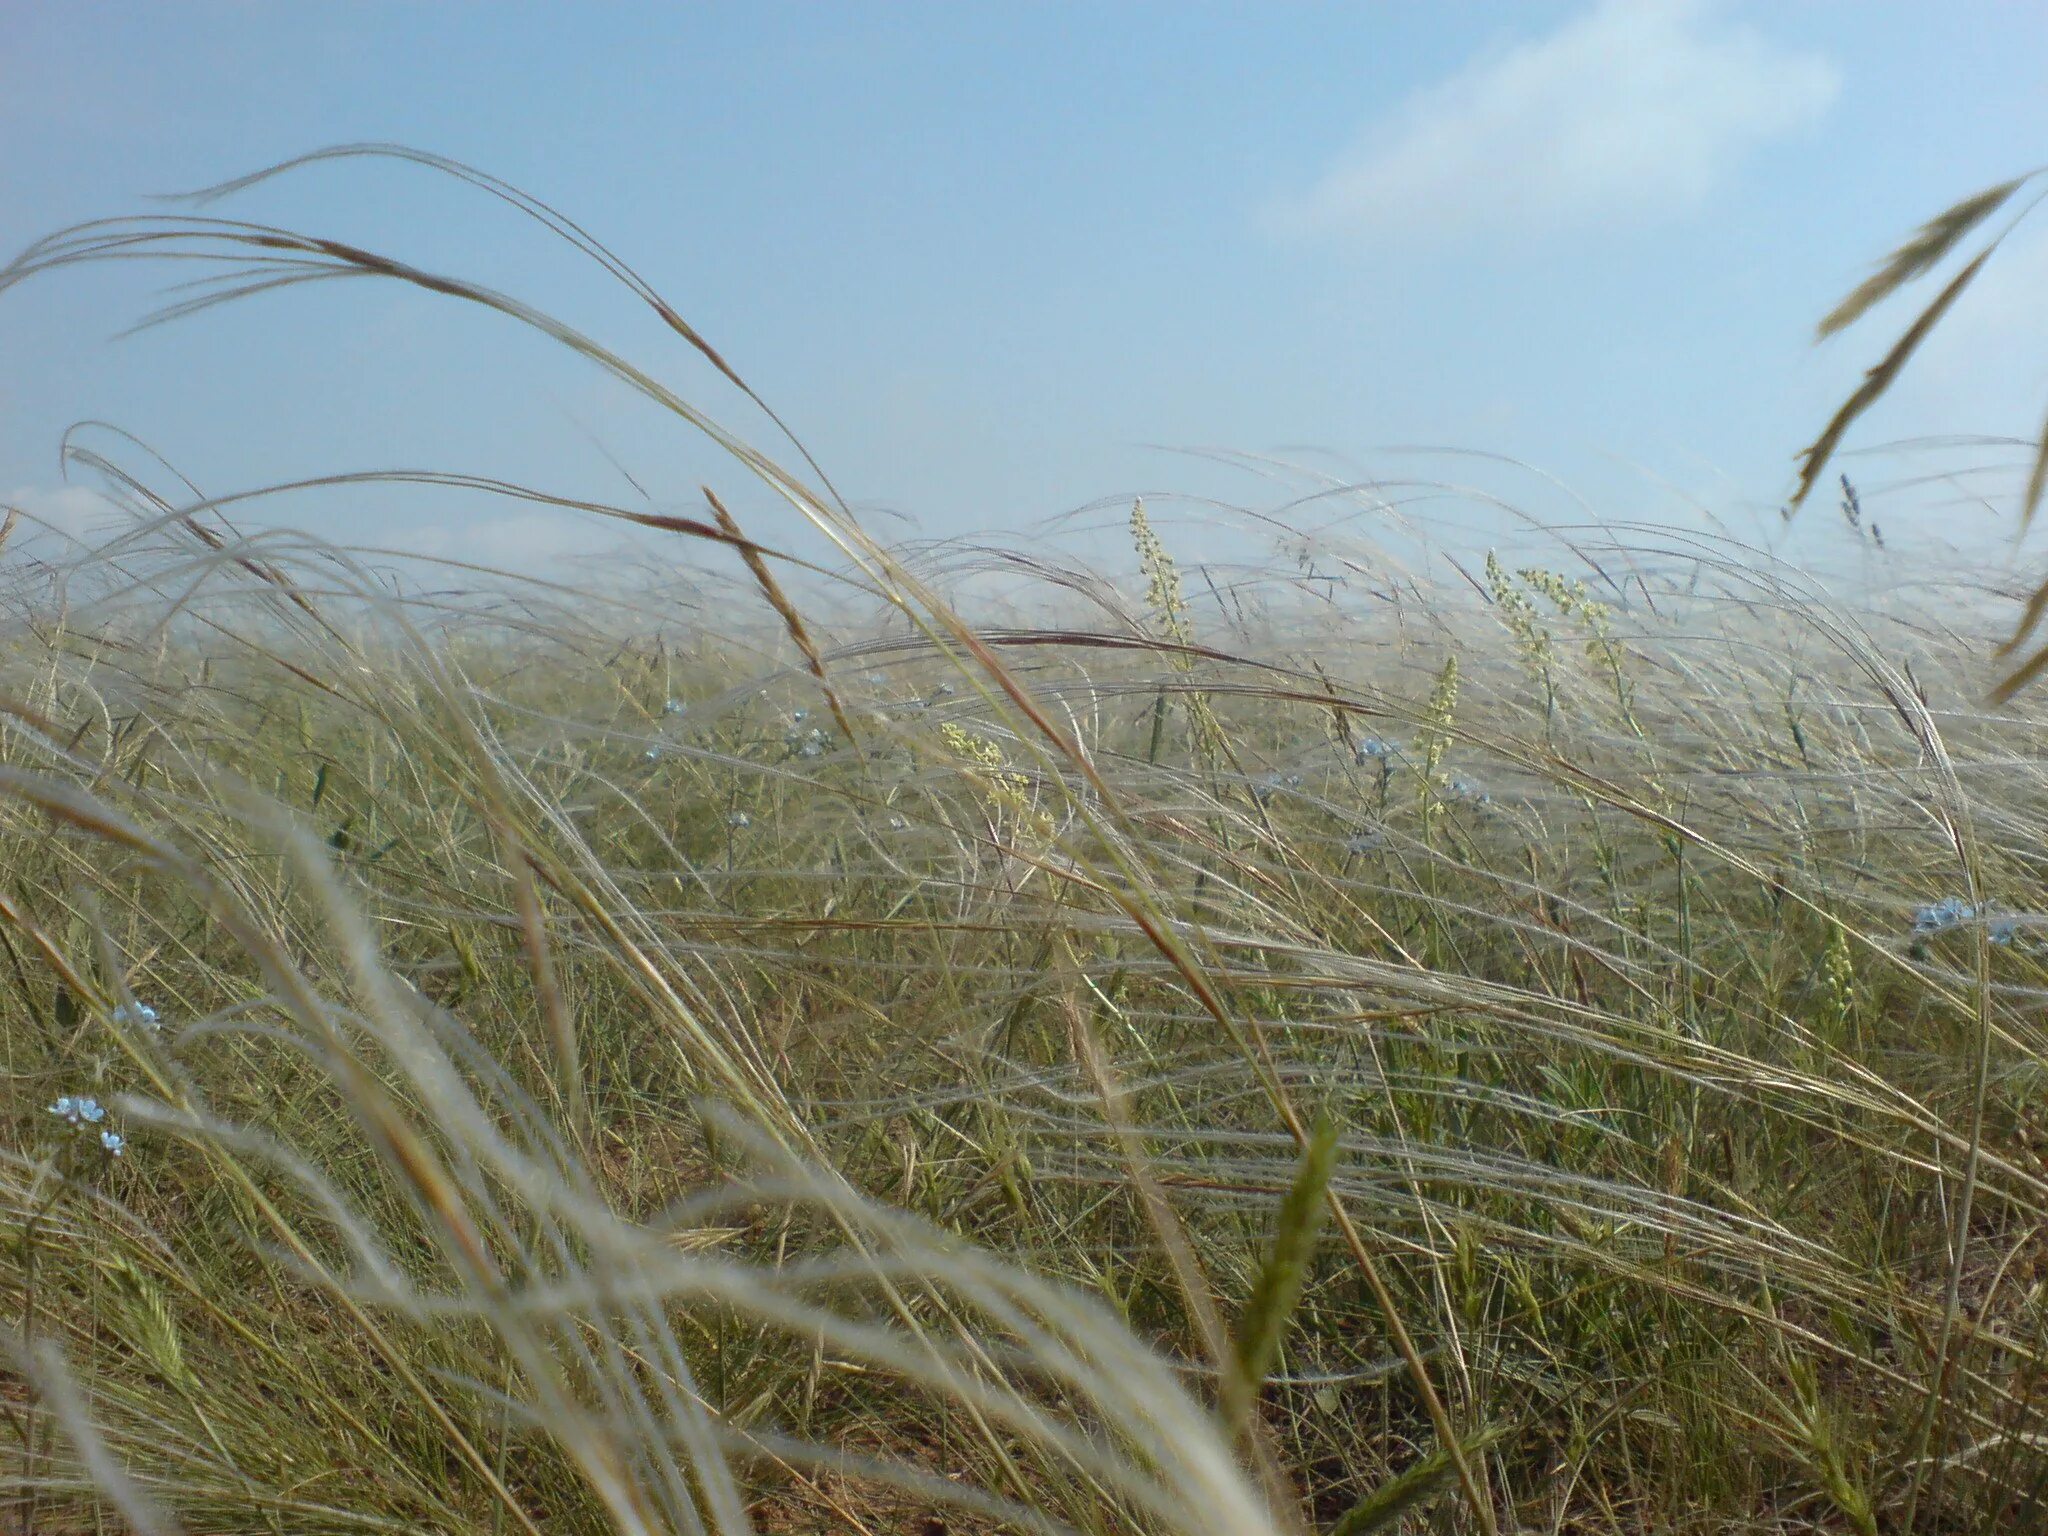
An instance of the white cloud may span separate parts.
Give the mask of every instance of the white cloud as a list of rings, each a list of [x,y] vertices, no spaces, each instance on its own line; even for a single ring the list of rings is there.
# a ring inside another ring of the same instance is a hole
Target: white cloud
[[[1415,95],[1367,133],[1307,191],[1273,209],[1274,223],[1286,233],[1366,235],[1376,243],[1434,243],[1482,232],[1545,233],[1620,220],[1634,222],[1694,212],[1746,153],[1821,116],[1839,91],[1839,75],[1829,60],[1780,48],[1747,27],[1717,25],[1703,0],[1603,0],[1552,34],[1481,59]]]
[[[589,522],[566,512],[535,510],[450,522],[421,522],[379,541],[388,547],[439,559],[454,559],[502,569],[528,570],[571,560],[591,543]]]
[[[53,487],[24,486],[0,495],[0,508],[17,509],[29,524],[72,539],[86,539],[95,534],[108,531],[122,521],[119,509],[101,492],[83,485],[64,485]]]
[[[569,582],[585,582],[604,573],[609,565],[627,563],[656,540],[627,526],[568,511],[538,509],[469,517],[456,521],[422,522],[385,537],[368,540],[385,548],[437,560],[455,560],[511,574],[554,577]]]

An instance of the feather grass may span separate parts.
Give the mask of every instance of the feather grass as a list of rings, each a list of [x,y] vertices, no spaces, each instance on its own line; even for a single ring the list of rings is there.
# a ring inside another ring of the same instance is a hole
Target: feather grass
[[[641,367],[515,300],[338,243],[207,217],[95,225],[32,248],[0,286],[73,262],[203,254],[225,278],[186,302],[344,273],[407,282],[531,326],[730,448],[742,483],[802,514],[803,549],[758,545],[731,514],[677,518],[474,476],[405,469],[210,496],[128,439],[82,430],[66,447],[125,517],[93,545],[59,553],[26,514],[0,553],[0,1032],[10,1084],[0,1154],[6,1495],[28,1529],[784,1531],[821,1528],[1154,1531],[1802,1528],[1821,1509],[1855,1527],[2022,1528],[2041,1508],[2048,1218],[2042,723],[1982,702],[1998,605],[1974,577],[1903,564],[1853,603],[1724,534],[1522,523],[1522,547],[1488,563],[1431,533],[1450,488],[1289,484],[1248,518],[1342,579],[1176,561],[1162,500],[1148,506],[1133,573],[1089,569],[1054,550],[884,545],[815,474],[775,463]],[[309,491],[367,497],[482,495],[629,520],[729,562],[591,589],[452,559],[401,589],[360,552],[228,520]],[[572,240],[674,333],[673,311],[567,219],[464,167],[418,158]]]

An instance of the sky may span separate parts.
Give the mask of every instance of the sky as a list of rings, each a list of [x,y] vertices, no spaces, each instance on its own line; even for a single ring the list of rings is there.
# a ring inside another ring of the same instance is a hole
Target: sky
[[[1796,453],[1913,313],[1900,301],[1819,348],[1813,322],[1930,213],[2048,157],[2048,7],[1704,0],[1355,5],[273,4],[0,4],[0,259],[76,220],[174,209],[155,201],[335,143],[393,141],[471,162],[562,208],[632,264],[774,404],[873,528],[885,535],[1072,534],[1143,492],[1193,519],[1204,501],[1271,508],[1318,474],[1346,480],[1452,479],[1569,516],[1560,483],[1611,520],[1683,519],[1698,505],[1742,534],[1775,539]],[[799,536],[733,462],[552,345],[442,298],[366,281],[297,289],[122,338],[187,271],[129,265],[55,274],[0,294],[0,494],[62,523],[94,516],[59,471],[59,442],[76,421],[116,423],[214,494],[331,472],[406,467],[486,473],[560,492],[693,512],[708,482],[767,537]],[[207,210],[329,235],[502,287],[590,330],[767,448],[767,425],[599,272],[487,197],[405,164],[362,161],[313,167]],[[2048,210],[2021,230],[1851,446],[1953,434],[2036,435],[2048,402]],[[264,503],[243,515],[354,542],[533,566],[611,539],[581,519],[426,494],[353,491]],[[2018,449],[1979,446],[1845,459],[1901,539],[2006,548]]]

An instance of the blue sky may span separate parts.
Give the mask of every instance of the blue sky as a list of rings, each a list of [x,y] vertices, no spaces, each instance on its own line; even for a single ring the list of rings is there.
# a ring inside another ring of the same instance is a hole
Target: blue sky
[[[1527,476],[1387,451],[1420,443],[1511,455],[1558,475],[1615,518],[1676,517],[1691,496],[1742,530],[1767,529],[1798,449],[1907,316],[1898,305],[1820,350],[1811,325],[1898,237],[1957,196],[2037,163],[2048,140],[2048,14],[2033,4],[1726,3],[1370,5],[42,5],[0,0],[0,248],[334,142],[396,140],[473,162],[564,208],[634,264],[741,367],[885,532],[900,513],[930,534],[1038,528],[1082,505],[1173,491],[1267,505],[1280,486],[1176,450],[1221,448],[1358,476],[1473,478],[1557,513],[1567,506]],[[289,294],[116,342],[174,274],[162,269],[71,273],[0,296],[0,493],[63,517],[56,443],[71,421],[106,418],[146,438],[212,492],[327,471],[408,466],[491,472],[566,492],[632,498],[605,455],[620,459],[661,506],[688,507],[704,478],[772,521],[735,470],[565,356],[444,301],[360,282]],[[395,164],[322,167],[216,211],[314,229],[498,284],[589,326],[745,429],[757,426],[691,355],[532,229],[475,194]],[[1860,441],[1928,433],[2035,433],[2048,395],[2048,223],[2016,244]],[[359,494],[274,505],[266,515],[340,537],[534,562],[594,541],[586,525],[444,500]],[[2008,527],[1993,505],[1918,517],[1921,533],[1967,542]],[[1870,482],[2017,455],[1980,451],[1851,463]]]

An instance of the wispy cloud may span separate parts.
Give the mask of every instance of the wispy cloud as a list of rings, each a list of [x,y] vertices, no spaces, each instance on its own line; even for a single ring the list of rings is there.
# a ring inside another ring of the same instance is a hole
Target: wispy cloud
[[[83,485],[25,486],[0,494],[0,508],[17,509],[31,526],[71,539],[86,539],[116,527],[121,520],[119,509],[99,491]]]
[[[1826,111],[1839,89],[1839,75],[1828,59],[1782,48],[1747,27],[1721,23],[1705,0],[1604,0],[1548,36],[1484,57],[1412,97],[1374,125],[1305,192],[1272,209],[1274,225],[1289,234],[1364,236],[1379,244],[1436,244],[1487,233],[1548,233],[1620,221],[1634,223],[1697,211],[1740,159],[1764,143],[1810,123]]]
[[[459,520],[415,524],[370,540],[382,547],[435,560],[456,560],[514,574],[555,576],[568,581],[587,581],[603,574],[607,562],[627,562],[653,542],[620,525],[596,523],[588,517],[566,512],[530,511],[467,517]]]

